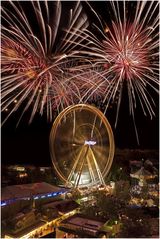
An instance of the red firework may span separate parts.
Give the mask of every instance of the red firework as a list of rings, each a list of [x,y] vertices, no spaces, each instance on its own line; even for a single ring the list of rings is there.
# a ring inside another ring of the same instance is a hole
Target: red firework
[[[151,39],[148,39],[148,37],[146,33],[145,35],[145,31],[140,31],[140,27],[135,29],[134,25],[125,26],[123,24],[121,28],[119,25],[113,23],[113,28],[107,31],[106,40],[103,41],[104,51],[109,62],[109,64],[104,64],[104,67],[113,72],[118,75],[116,76],[122,79],[131,79],[135,77],[137,78],[137,74],[141,75],[146,72],[146,70],[149,66],[149,62],[148,57],[149,51],[148,46]]]
[[[46,68],[48,68],[46,60],[39,56],[31,52],[24,46],[12,40],[7,40],[2,42],[2,73],[7,76],[2,77],[2,97],[4,104],[2,102],[2,110],[12,103],[15,98],[19,101],[14,108],[13,111],[17,109],[22,102],[26,99],[28,99],[27,104],[24,110],[25,112],[31,104],[35,102],[32,112],[31,119],[32,120],[34,115],[37,110],[42,111],[46,101],[46,97],[48,93],[48,90],[51,84],[52,79],[51,72]],[[10,76],[8,79],[8,73]],[[10,95],[12,96],[10,100]]]
[[[2,85],[1,90],[2,110],[5,110],[8,114],[4,121],[5,122],[10,115],[19,108],[22,103],[25,106],[22,115],[31,105],[32,111],[30,121],[31,122],[36,112],[42,113],[47,110],[47,115],[50,121],[52,118],[52,112],[55,109],[51,107],[56,104],[56,108],[60,111],[59,106],[63,105],[64,103],[68,105],[70,101],[65,100],[62,105],[61,99],[68,99],[69,84],[65,85],[64,96],[60,90],[62,84],[61,80],[64,76],[64,66],[74,54],[74,49],[77,45],[72,45],[71,41],[78,39],[77,32],[85,29],[88,25],[87,17],[83,12],[81,4],[79,1],[74,4],[71,9],[68,9],[67,13],[69,13],[66,23],[66,31],[60,29],[60,21],[63,9],[61,0],[53,3],[36,1],[30,1],[26,3],[9,1],[8,3],[3,2],[2,9],[2,16],[3,20],[2,31],[2,47],[1,51],[2,55]],[[26,5],[31,8],[34,20],[30,21],[30,14],[27,10]],[[62,35],[61,40],[57,41],[57,36]],[[50,91],[54,91],[54,94],[51,99]],[[13,103],[16,99],[16,105]],[[34,29],[36,24],[37,30]]]

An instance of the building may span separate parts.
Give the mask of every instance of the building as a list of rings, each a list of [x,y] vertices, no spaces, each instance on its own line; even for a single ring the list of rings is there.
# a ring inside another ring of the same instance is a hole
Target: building
[[[24,229],[36,223],[40,220],[40,217],[38,213],[37,214],[35,209],[26,209],[20,212],[14,217],[10,220],[9,227],[10,231],[14,234],[15,234]]]
[[[96,237],[103,232],[101,229],[103,226],[105,222],[103,221],[98,221],[94,219],[88,218],[86,218],[86,216],[80,214],[76,214],[71,217],[68,217],[70,218],[64,220],[60,223],[60,227],[59,227],[62,231],[71,232],[71,231],[76,234],[88,236]]]
[[[44,182],[40,183],[27,184],[19,185],[15,185],[11,186],[3,187],[1,191],[1,214],[2,220],[4,220],[9,217],[13,216],[24,208],[27,207],[31,206],[31,203],[37,205],[35,206],[40,205],[45,203],[49,203],[50,201],[57,200],[57,198],[59,198],[68,191],[68,189],[57,187]]]
[[[1,213],[2,223],[2,235],[10,235],[13,239],[14,237],[18,238],[26,235],[31,236],[33,230],[36,236],[36,233],[41,234],[41,230],[43,235],[53,231],[53,226],[56,222],[62,216],[61,220],[64,219],[71,214],[72,215],[78,211],[73,209],[77,209],[78,204],[71,200],[62,200],[61,195],[65,194],[69,189],[58,187],[53,186],[44,182],[40,183],[28,184],[18,185],[8,186],[2,189]]]
[[[62,216],[74,211],[74,210],[78,210],[79,206],[80,205],[73,200],[58,200],[56,201],[55,201],[42,205],[41,209],[42,211],[43,217],[47,220],[51,219],[50,218]]]

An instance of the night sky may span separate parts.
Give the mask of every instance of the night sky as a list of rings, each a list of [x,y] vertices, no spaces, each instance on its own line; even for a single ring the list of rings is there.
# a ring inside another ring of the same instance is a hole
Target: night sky
[[[28,124],[28,119],[30,115],[30,111],[27,112],[18,126],[17,128],[16,126],[20,114],[22,111],[21,107],[18,111],[13,114],[1,128],[1,160],[2,164],[25,164],[27,163],[37,165],[51,165],[51,162],[49,150],[49,136],[52,125],[52,123],[47,122],[46,116],[41,116],[37,113],[31,124]],[[139,104],[135,112],[135,116],[136,124],[139,136],[140,145],[137,144],[133,122],[132,116],[129,115],[128,104],[128,95],[127,97],[124,89],[124,96],[121,105],[119,116],[118,124],[116,130],[114,127],[116,107],[114,104],[107,112],[106,115],[113,129],[115,140],[116,148],[145,149],[154,149],[158,150],[159,146],[159,98],[157,94],[153,92],[150,92],[155,100],[156,105],[155,109],[156,115],[151,121],[149,117],[145,117],[140,109]],[[103,17],[107,15],[106,13],[105,4],[106,3],[103,2],[99,3],[93,3],[93,5],[106,21],[109,19]],[[96,20],[91,12],[89,12],[89,16],[91,20],[96,22]],[[7,115],[3,111],[1,116],[2,120]],[[87,5],[85,7],[87,12],[88,10]]]
[[[36,115],[33,121],[29,126],[28,122],[29,112],[28,113],[28,118],[27,115],[22,120],[16,128],[18,112],[10,117],[6,123],[2,126],[1,133],[1,142],[2,150],[1,148],[2,164],[26,163],[25,164],[29,163],[36,165],[51,165],[51,162],[49,150],[49,136],[52,125],[52,123],[47,123],[47,120],[45,116]],[[140,145],[137,144],[133,123],[132,117],[130,115],[129,117],[128,106],[122,102],[121,110],[120,111],[118,124],[116,129],[114,128],[115,112],[114,107],[111,109],[109,109],[106,115],[112,127],[115,139],[116,148],[145,149],[154,149],[158,150],[159,144],[158,116],[151,120],[143,115],[140,110],[136,112],[136,123],[139,135]],[[157,116],[158,114],[158,108],[157,110]],[[3,119],[3,113],[2,116]]]

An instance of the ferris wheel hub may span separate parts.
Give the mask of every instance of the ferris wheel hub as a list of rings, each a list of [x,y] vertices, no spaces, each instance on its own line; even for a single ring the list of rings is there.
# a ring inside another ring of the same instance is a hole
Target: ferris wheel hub
[[[85,140],[84,145],[95,145],[96,143],[96,141],[92,141],[92,140],[89,141]]]

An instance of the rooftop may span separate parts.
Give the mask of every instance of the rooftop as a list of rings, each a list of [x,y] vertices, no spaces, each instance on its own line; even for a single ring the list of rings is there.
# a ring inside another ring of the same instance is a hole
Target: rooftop
[[[14,199],[19,199],[27,197],[29,197],[29,198],[33,196],[39,195],[43,195],[45,194],[54,192],[55,193],[63,193],[67,191],[67,189],[54,186],[50,184],[43,182],[39,183],[37,183],[27,184],[17,185],[7,186],[3,188],[2,187],[1,195],[1,199],[2,201]],[[52,196],[54,196],[53,194]]]
[[[98,221],[94,219],[88,218],[85,217],[85,216],[78,214],[75,215],[67,219],[62,222],[64,224],[68,224],[72,225],[77,226],[84,229],[84,228],[89,229],[96,231],[100,230],[100,229],[104,224],[106,222],[100,221]]]
[[[52,209],[56,208],[59,212],[64,213],[70,212],[71,211],[79,207],[79,204],[72,200],[57,200],[59,201],[52,202],[44,205],[43,208],[54,208]]]

